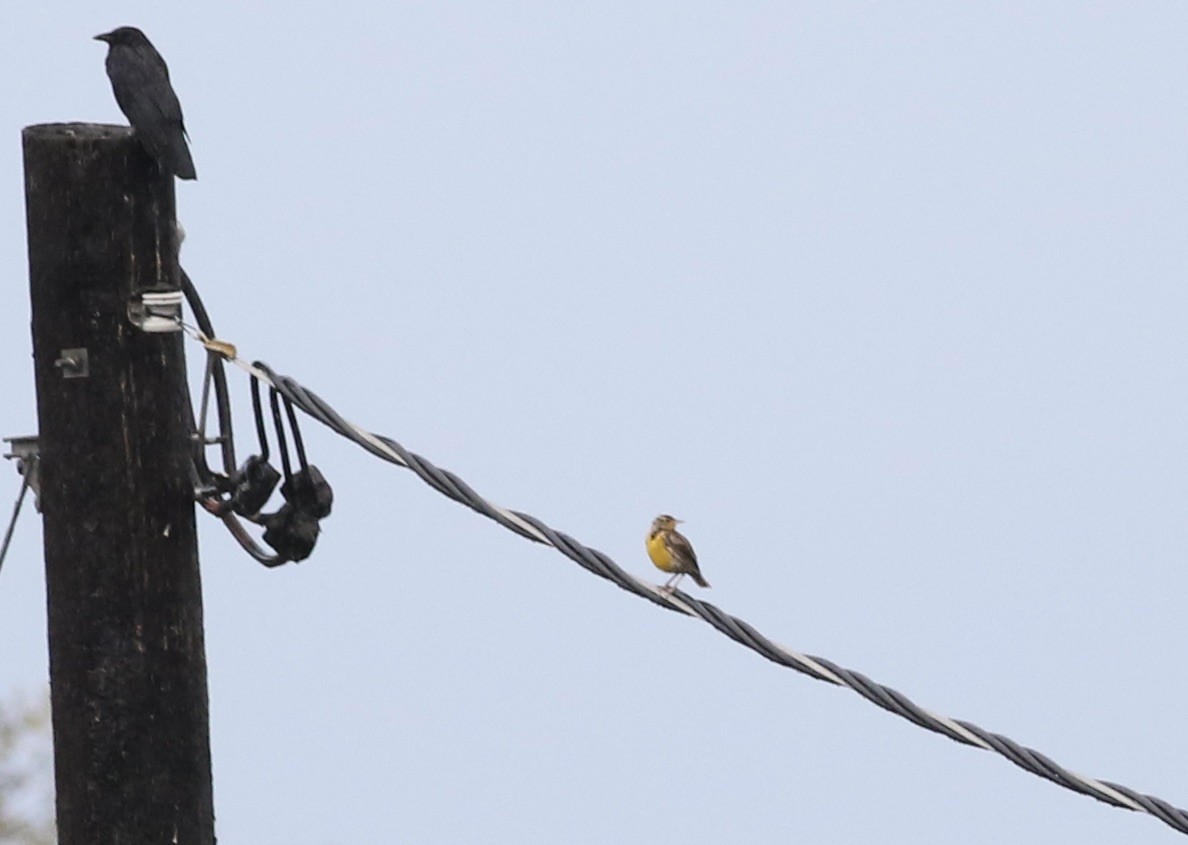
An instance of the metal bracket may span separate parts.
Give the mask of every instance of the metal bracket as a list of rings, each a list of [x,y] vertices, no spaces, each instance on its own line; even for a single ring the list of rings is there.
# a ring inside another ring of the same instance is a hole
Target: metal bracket
[[[181,331],[181,323],[183,293],[179,291],[167,291],[165,292],[145,292],[140,295],[140,299],[129,302],[128,313],[131,322],[147,333],[164,333]]]
[[[40,457],[38,436],[15,436],[3,438],[3,442],[11,444],[11,452],[3,454],[4,458],[16,461],[16,467],[18,474],[26,477],[26,482],[33,491],[35,508],[40,512],[39,498],[40,494],[39,461]]]
[[[70,348],[61,350],[58,359],[54,361],[54,366],[58,368],[62,373],[63,378],[84,378],[89,376],[89,356],[87,348]]]

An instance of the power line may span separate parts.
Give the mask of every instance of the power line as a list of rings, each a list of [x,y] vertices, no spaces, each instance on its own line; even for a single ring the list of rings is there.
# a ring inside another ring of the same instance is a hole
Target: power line
[[[524,538],[553,547],[585,569],[662,608],[699,618],[726,636],[771,661],[822,681],[851,689],[874,704],[925,729],[943,735],[955,741],[997,753],[1024,770],[1076,792],[1117,807],[1148,813],[1180,832],[1188,834],[1188,811],[1122,785],[1083,776],[1064,768],[1040,752],[966,721],[948,718],[923,709],[901,693],[822,657],[803,654],[770,640],[745,621],[709,603],[678,590],[670,593],[623,570],[609,556],[580,542],[527,513],[503,508],[483,498],[458,476],[439,467],[390,438],[370,432],[344,418],[317,394],[258,361],[254,365],[239,358],[231,345],[210,338],[185,325],[186,333],[276,390],[316,420],[385,461],[410,470],[436,491],[491,519]]]

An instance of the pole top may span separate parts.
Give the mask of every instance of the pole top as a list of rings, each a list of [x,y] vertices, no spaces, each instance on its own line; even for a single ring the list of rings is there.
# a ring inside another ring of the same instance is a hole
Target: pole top
[[[22,134],[26,140],[61,140],[90,141],[112,139],[123,139],[132,135],[133,131],[130,126],[76,122],[74,123],[54,123],[36,124],[24,127]]]

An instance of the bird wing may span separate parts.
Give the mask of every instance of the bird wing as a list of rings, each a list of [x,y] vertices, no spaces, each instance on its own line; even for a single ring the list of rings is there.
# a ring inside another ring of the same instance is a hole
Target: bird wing
[[[669,531],[666,543],[672,556],[677,562],[687,567],[697,568],[698,564],[697,557],[689,541],[683,535],[676,531]]]
[[[107,68],[118,103],[133,125],[152,126],[181,124],[182,113],[179,101],[172,89],[166,64],[155,50],[138,48],[113,48],[107,64]]]

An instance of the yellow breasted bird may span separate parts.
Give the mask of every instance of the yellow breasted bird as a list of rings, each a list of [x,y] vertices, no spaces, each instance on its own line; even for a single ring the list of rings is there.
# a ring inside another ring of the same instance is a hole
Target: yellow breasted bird
[[[673,575],[663,588],[671,593],[684,575],[690,575],[700,587],[709,588],[709,584],[700,573],[696,555],[688,539],[676,530],[675,526],[682,521],[669,515],[663,514],[656,517],[647,536],[646,545],[649,557],[657,568]]]

